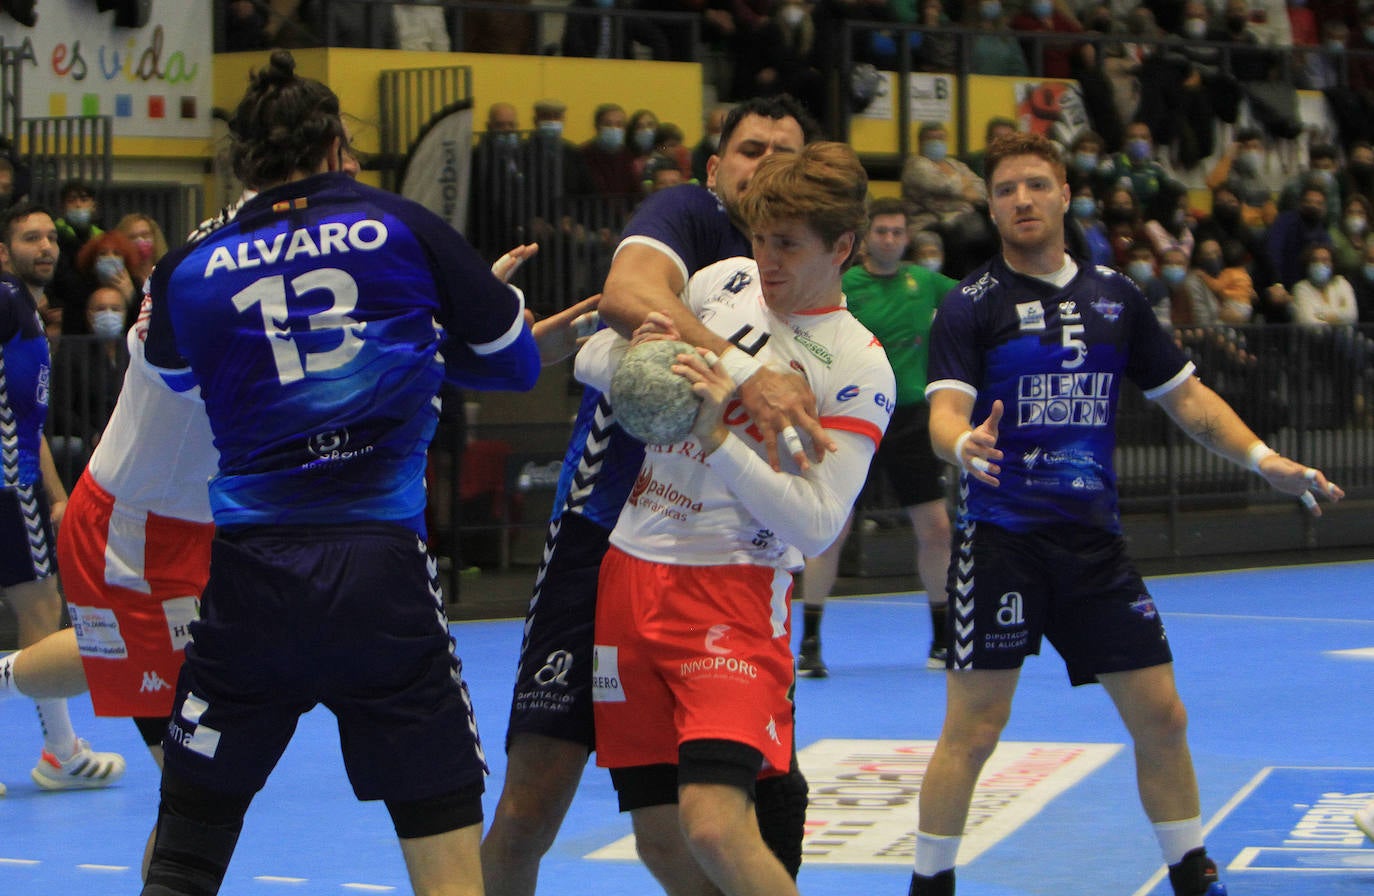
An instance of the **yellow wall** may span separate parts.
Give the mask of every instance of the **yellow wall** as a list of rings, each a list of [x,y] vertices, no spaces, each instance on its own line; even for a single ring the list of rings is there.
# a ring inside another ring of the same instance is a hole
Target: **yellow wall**
[[[565,138],[578,143],[594,137],[593,110],[602,102],[616,102],[630,113],[642,107],[652,110],[661,121],[677,123],[683,130],[689,145],[698,141],[702,131],[702,76],[699,64],[486,54],[440,53],[335,48],[293,51],[299,73],[325,82],[339,95],[343,110],[359,122],[353,139],[364,153],[380,150],[380,76],[383,71],[451,66],[471,67],[476,126],[482,128],[489,104],[508,101],[518,107],[522,129],[532,126],[532,106],[537,100],[554,97],[567,103]],[[231,111],[243,93],[250,72],[267,64],[268,52],[215,55],[215,105]]]

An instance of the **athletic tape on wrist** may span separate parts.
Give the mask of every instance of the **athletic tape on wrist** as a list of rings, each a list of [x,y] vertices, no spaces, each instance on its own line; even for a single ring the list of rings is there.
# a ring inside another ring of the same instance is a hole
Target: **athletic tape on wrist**
[[[1260,473],[1260,465],[1263,460],[1278,453],[1261,441],[1257,441],[1248,448],[1247,456],[1249,469],[1256,473]]]
[[[756,373],[762,365],[757,359],[740,349],[735,348],[725,352],[720,357],[720,362],[734,383],[738,387]]]

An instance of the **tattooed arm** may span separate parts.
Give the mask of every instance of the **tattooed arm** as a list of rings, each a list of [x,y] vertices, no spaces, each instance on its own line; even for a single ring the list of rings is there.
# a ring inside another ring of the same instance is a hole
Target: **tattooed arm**
[[[1272,451],[1221,397],[1195,377],[1188,377],[1182,384],[1155,399],[1189,437],[1211,451],[1259,474],[1275,489],[1288,494],[1303,496],[1312,492],[1335,501],[1345,495],[1340,488],[1327,480],[1320,470],[1308,467]],[[1312,500],[1305,498],[1304,505],[1317,516],[1321,511]]]

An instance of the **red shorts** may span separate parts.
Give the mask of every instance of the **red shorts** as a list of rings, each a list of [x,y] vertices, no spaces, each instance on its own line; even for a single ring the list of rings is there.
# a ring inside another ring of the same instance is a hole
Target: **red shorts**
[[[661,564],[640,560],[612,547],[605,556],[599,578],[593,669],[593,694],[598,765],[614,768],[677,763],[680,743],[715,738],[745,744],[764,754],[764,769],[788,769],[792,753],[793,709],[790,697],[794,676],[790,639],[791,573],[755,565],[692,566]]]
[[[198,602],[208,576],[213,524],[125,511],[85,473],[72,491],[58,537],[58,562],[63,587],[77,637],[96,715],[152,717],[170,715],[184,647],[190,639],[189,624],[197,616]]]

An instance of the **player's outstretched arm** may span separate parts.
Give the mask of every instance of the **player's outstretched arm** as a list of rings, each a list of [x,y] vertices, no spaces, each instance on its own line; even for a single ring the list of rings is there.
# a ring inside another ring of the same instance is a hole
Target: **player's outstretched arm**
[[[973,395],[960,389],[947,388],[934,391],[930,396],[930,430],[933,450],[941,458],[956,465],[983,483],[995,487],[999,486],[1000,463],[1004,453],[996,447],[1004,405],[1000,400],[994,401],[988,417],[976,426],[972,426],[971,416],[975,400]]]
[[[602,296],[598,294],[574,304],[563,310],[534,322],[532,326],[532,331],[540,352],[541,364],[546,367],[559,362],[574,354],[596,330],[598,322],[597,305]]]
[[[1335,502],[1344,497],[1344,491],[1317,469],[1303,465],[1272,450],[1256,435],[1221,397],[1195,377],[1190,377],[1178,387],[1156,399],[1180,428],[1194,440],[1211,451],[1259,474],[1274,488],[1287,494],[1298,496],[1305,508],[1315,516],[1322,515],[1316,496]]]

